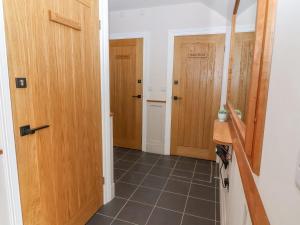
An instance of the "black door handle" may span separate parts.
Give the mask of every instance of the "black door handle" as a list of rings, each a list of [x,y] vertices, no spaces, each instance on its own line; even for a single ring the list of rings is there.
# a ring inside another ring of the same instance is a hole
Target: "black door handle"
[[[176,100],[180,100],[181,98],[182,97],[174,96],[173,95],[173,99]]]
[[[142,98],[142,96],[140,95],[136,95],[131,97],[135,98]]]
[[[45,125],[35,128],[31,129],[30,126],[31,125],[27,125],[20,127],[20,135],[22,136],[31,135],[35,133],[36,131],[50,127],[49,125]]]

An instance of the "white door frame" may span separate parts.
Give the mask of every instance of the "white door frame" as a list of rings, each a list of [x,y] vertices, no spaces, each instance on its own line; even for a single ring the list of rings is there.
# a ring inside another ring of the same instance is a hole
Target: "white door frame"
[[[103,188],[103,199],[105,204],[112,200],[115,195],[115,188],[113,170],[113,147],[112,124],[112,118],[110,115],[110,93],[109,58],[109,19],[108,0],[100,0],[99,8],[99,12],[101,24],[100,35],[100,40],[101,80],[101,98],[102,120],[102,150],[103,176],[105,181]]]
[[[110,40],[117,40],[128,39],[139,38],[143,38],[143,75],[142,82],[143,86],[142,109],[142,151],[146,152],[147,151],[146,147],[147,141],[146,139],[147,135],[147,100],[149,96],[148,92],[149,76],[149,63],[150,47],[149,49],[150,44],[149,33],[145,32],[134,32],[132,33],[114,33],[110,34]],[[109,98],[109,95],[107,95],[106,98]]]
[[[0,131],[0,147],[3,148],[4,154],[3,153],[4,171],[5,186],[7,197],[8,211],[9,213],[8,218],[10,222],[10,225],[22,225],[22,214],[20,198],[18,175],[17,166],[16,154],[12,113],[11,99],[9,82],[8,67],[6,46],[3,7],[3,2],[4,1],[0,0],[0,65]]]
[[[166,105],[166,110],[165,133],[165,142],[164,155],[170,155],[171,141],[171,128],[172,106],[172,98],[173,76],[173,71],[174,49],[174,40],[176,36],[184,36],[197,35],[220,34],[226,34],[227,29],[225,25],[220,27],[199,28],[193,29],[168,30],[168,45],[167,78],[167,82]],[[227,86],[227,79],[225,79],[225,75],[228,73],[224,73],[224,76],[222,80],[222,89]],[[230,48],[226,47],[225,52],[230,51]]]

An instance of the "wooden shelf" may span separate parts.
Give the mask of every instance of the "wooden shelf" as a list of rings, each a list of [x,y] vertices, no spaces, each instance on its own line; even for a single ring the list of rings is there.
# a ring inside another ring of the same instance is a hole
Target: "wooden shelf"
[[[213,139],[214,143],[218,144],[227,145],[231,145],[232,143],[232,139],[230,131],[229,123],[227,122],[220,122],[219,120],[215,120],[214,125]]]
[[[164,100],[157,100],[149,99],[151,100],[147,100],[147,102],[156,103],[166,103],[166,101]]]

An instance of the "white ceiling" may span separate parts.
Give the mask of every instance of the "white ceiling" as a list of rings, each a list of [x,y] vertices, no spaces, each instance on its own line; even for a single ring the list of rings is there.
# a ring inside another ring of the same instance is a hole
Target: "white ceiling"
[[[188,3],[201,2],[209,6],[213,6],[217,8],[222,8],[223,11],[224,7],[222,6],[226,6],[226,0],[109,0],[109,5],[110,11],[113,11],[131,9],[146,8],[153,7],[167,5],[181,4]]]
[[[182,4],[189,3],[201,3],[214,10],[226,17],[228,8],[227,5],[229,2],[233,2],[234,5],[235,0],[108,0],[109,2],[109,9],[110,11],[114,11],[132,9],[147,8],[166,5]],[[241,0],[239,11],[241,12],[243,11],[255,3],[258,0]]]

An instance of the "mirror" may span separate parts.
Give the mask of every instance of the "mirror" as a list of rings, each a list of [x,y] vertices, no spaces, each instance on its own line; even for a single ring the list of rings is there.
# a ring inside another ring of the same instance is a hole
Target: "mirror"
[[[252,70],[254,49],[255,44],[257,5],[257,0],[245,0],[241,1],[236,15],[234,16],[235,20],[235,29],[233,29],[232,38],[232,47],[231,52],[232,62],[229,87],[229,100],[234,108],[237,114],[242,120],[244,122],[246,121],[249,90]]]

